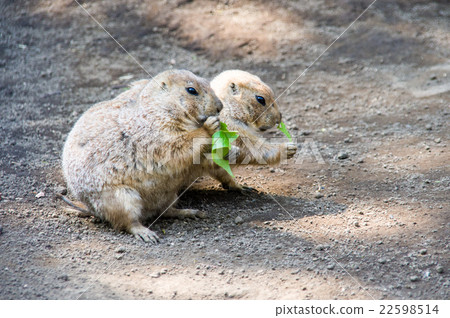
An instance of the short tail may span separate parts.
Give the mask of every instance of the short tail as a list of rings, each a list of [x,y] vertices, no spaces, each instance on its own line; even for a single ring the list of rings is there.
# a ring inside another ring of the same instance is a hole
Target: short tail
[[[79,206],[65,196],[61,194],[57,194],[57,197],[61,199],[67,204],[77,210],[83,213],[84,214],[88,215],[92,215],[92,213],[85,208]]]

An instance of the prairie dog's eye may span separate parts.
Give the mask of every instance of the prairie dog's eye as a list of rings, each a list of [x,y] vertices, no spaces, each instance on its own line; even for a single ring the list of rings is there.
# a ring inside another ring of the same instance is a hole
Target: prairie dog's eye
[[[265,106],[266,104],[264,97],[256,95],[256,97],[255,95],[257,101],[262,105]]]
[[[188,93],[196,96],[198,95],[198,93],[196,89],[192,87],[187,87],[186,90]]]

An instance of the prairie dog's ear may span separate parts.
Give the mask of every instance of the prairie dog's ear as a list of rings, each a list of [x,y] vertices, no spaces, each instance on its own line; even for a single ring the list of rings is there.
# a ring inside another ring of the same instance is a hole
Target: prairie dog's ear
[[[232,82],[230,85],[231,91],[233,95],[237,95],[239,92],[238,88],[236,84]]]

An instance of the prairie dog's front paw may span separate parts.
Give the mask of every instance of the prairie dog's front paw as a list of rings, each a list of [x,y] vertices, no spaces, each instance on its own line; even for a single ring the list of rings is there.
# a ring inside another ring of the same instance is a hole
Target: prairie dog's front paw
[[[204,123],[203,126],[208,132],[211,136],[212,135],[217,131],[218,131],[220,126],[220,122],[219,117],[215,116],[211,116],[213,117],[208,117]]]
[[[298,149],[296,144],[292,143],[286,143],[286,147],[287,159],[289,159],[293,157],[296,154],[297,150]]]

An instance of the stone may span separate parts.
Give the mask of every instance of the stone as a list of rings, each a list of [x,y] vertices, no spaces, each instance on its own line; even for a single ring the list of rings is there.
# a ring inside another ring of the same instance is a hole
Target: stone
[[[126,248],[123,246],[121,246],[117,248],[115,252],[118,253],[124,253],[126,252]]]
[[[419,277],[415,275],[413,276],[411,276],[410,279],[411,282],[415,282],[419,281]]]

